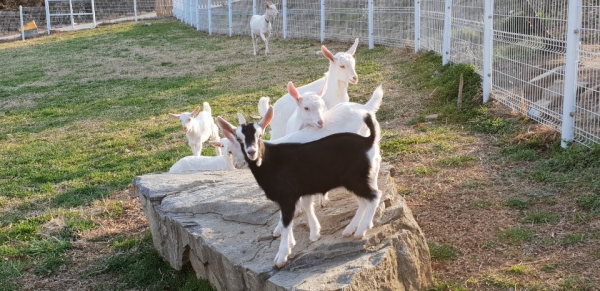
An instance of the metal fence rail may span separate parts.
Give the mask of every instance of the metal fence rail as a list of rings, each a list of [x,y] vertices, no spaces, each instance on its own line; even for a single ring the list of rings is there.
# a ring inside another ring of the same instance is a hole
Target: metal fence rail
[[[483,78],[484,101],[492,97],[517,112],[561,132],[564,146],[573,141],[586,144],[600,143],[600,3],[596,0],[548,0],[544,1],[522,0],[487,1],[475,0],[286,0],[272,1],[277,5],[280,15],[272,24],[274,37],[289,38],[331,39],[350,41],[357,37],[371,48],[376,44],[414,48],[416,50],[432,50],[442,55],[444,64],[448,62],[471,64]],[[138,18],[138,14],[154,13],[158,16],[173,16],[183,22],[209,34],[249,35],[249,20],[253,14],[265,14],[264,0],[131,0],[127,2],[112,0],[94,0],[98,21],[128,17]],[[0,16],[0,34],[15,30],[19,25],[19,16],[13,12],[5,13]],[[25,18],[35,18],[29,14],[36,9],[32,8],[23,12]]]

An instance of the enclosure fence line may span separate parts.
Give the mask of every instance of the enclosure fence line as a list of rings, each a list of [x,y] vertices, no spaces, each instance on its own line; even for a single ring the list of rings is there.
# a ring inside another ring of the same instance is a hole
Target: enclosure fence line
[[[441,55],[444,62],[471,64],[482,78],[483,102],[491,98],[524,115],[561,133],[563,148],[572,141],[588,145],[600,144],[600,3],[596,0],[548,1],[516,0],[491,1],[470,0],[283,0],[277,4],[281,16],[273,22],[274,37],[350,41],[357,37],[371,48],[376,44],[399,47],[411,47],[416,51],[431,50]],[[185,23],[209,34],[250,35],[249,21],[252,15],[265,13],[264,1],[252,0],[133,0],[127,1],[95,0],[96,17],[101,21],[131,17],[138,18],[138,14],[161,16],[173,16]],[[70,19],[54,17],[51,24],[53,28],[70,25]],[[92,8],[84,5],[89,1],[78,1],[74,11],[81,13]],[[74,21],[78,23],[92,20],[81,14]],[[15,27],[19,25],[17,21],[4,20]],[[0,34],[6,26],[0,23]],[[29,21],[24,8],[25,20]]]
[[[502,1],[450,0],[378,0],[356,1],[332,0],[283,0],[280,7],[281,21],[273,23],[275,35],[284,38],[292,37],[349,41],[358,37],[372,49],[375,44],[405,47],[413,47],[415,51],[432,50],[442,55],[443,65],[450,62],[471,64],[482,77],[483,101],[487,102],[491,97],[518,112],[561,133],[563,148],[573,141],[585,144],[600,143],[600,32],[600,3],[591,0],[557,1],[506,0]],[[210,34],[249,34],[249,21],[252,15],[264,13],[258,0],[220,0],[173,0],[173,15],[184,22]]]

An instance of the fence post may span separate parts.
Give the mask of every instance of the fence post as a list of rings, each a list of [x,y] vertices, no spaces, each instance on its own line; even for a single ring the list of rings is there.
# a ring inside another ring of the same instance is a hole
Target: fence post
[[[445,65],[449,62],[450,51],[451,23],[452,4],[452,0],[445,0],[445,11],[443,35],[442,52],[443,61],[442,64]]]
[[[195,0],[196,3],[195,8],[195,16],[196,30],[199,31],[200,27],[200,0]]]
[[[287,39],[287,4],[287,0],[282,0],[282,4],[283,8],[282,7],[283,29],[283,38],[286,39]]]
[[[229,36],[231,37],[233,33],[233,22],[232,5],[232,0],[228,0],[228,9],[229,27]]]
[[[47,27],[48,35],[50,35],[51,27],[50,15],[49,2],[48,0],[45,0],[45,4],[46,16]]]
[[[373,49],[374,47],[374,21],[373,16],[374,18],[374,13],[373,0],[368,0],[368,34],[369,34],[368,38],[368,43],[369,49]]]
[[[253,9],[252,11],[252,15],[257,15],[257,5],[256,0],[253,0],[253,4],[252,5]]]
[[[579,49],[581,17],[581,0],[571,0],[568,5],[567,39],[565,72],[564,85],[563,111],[561,137],[561,147],[566,148],[569,142],[574,141],[574,117],[576,112],[575,103],[577,87],[577,81],[579,54]]]
[[[91,0],[91,5],[92,13],[94,28],[98,27],[97,26],[95,11],[95,5],[94,0]]]
[[[212,5],[211,0],[207,0],[207,19],[208,25],[207,23],[208,29],[209,36],[210,35],[212,35],[212,24],[211,13],[211,9]]]
[[[70,17],[72,29],[74,29],[74,22],[73,11],[72,0],[69,0],[70,13]]]
[[[415,5],[414,3],[415,8],[414,17],[414,45],[415,53],[418,53],[420,49],[420,29],[421,23],[420,25],[421,15],[421,1],[419,0],[415,0]]]
[[[493,10],[494,0],[489,0],[485,1],[484,8],[484,25],[483,48],[483,81],[482,85],[483,95],[483,103],[487,103],[489,100],[492,84],[492,63],[493,41]]]
[[[321,43],[323,43],[325,39],[325,26],[326,22],[325,7],[325,0],[321,0],[321,14],[320,33],[320,39]]]
[[[21,31],[22,41],[26,40],[25,39],[25,35],[24,24],[23,16],[22,5],[19,5],[20,23]]]
[[[137,23],[138,20],[137,7],[137,0],[133,0],[134,17],[134,21],[136,21]]]

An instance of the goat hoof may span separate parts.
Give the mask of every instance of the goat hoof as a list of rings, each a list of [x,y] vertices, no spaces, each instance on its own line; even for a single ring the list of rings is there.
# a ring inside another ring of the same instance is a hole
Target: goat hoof
[[[321,200],[321,206],[322,208],[327,206],[330,202],[330,199],[325,195],[324,195]]]
[[[364,235],[360,234],[355,234],[354,237],[356,240],[362,240],[364,237]]]
[[[350,233],[344,232],[342,233],[343,237],[347,238],[353,235],[353,233]]]
[[[317,234],[311,235],[309,236],[311,237],[309,237],[312,242],[314,242],[318,240],[319,240],[321,235],[318,232]]]
[[[282,268],[287,262],[289,253],[285,255],[278,253],[275,258],[274,261],[275,265],[279,268]]]

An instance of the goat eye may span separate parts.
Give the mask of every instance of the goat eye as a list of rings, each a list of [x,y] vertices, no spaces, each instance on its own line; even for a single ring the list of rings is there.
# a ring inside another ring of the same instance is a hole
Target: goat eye
[[[309,111],[309,108],[308,107],[304,107],[305,112],[306,111]]]
[[[340,67],[341,69],[345,69],[346,68],[345,65],[341,65]]]

